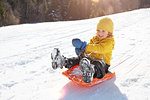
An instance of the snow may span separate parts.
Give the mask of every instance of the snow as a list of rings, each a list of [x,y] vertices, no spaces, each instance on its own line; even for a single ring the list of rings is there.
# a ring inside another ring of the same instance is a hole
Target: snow
[[[140,9],[138,10],[110,15],[108,17],[112,18],[115,24],[114,36],[116,44],[113,53],[110,70],[113,72],[116,72],[116,77],[110,80],[98,85],[89,88],[80,86],[72,82],[60,73],[68,69],[61,69],[53,70],[51,66],[51,56],[50,54],[53,48],[59,48],[62,54],[67,57],[71,57],[76,56],[74,49],[71,43],[73,38],[80,38],[81,40],[89,42],[91,38],[95,35],[96,31],[96,26],[98,22],[102,17],[84,20],[73,21],[63,22],[52,22],[32,24],[26,24],[9,26],[0,28],[0,100],[101,100],[150,100],[150,35],[150,9]]]

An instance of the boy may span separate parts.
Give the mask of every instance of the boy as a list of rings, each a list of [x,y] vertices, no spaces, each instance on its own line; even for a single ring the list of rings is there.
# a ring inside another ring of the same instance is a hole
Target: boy
[[[97,25],[97,31],[96,36],[93,37],[90,41],[90,43],[83,42],[79,39],[74,39],[73,38],[72,43],[75,48],[75,51],[78,56],[79,57],[67,58],[63,57],[65,56],[61,56],[60,52],[58,49],[54,49],[52,55],[51,53],[52,59],[52,65],[53,69],[62,68],[64,66],[69,69],[70,68],[75,65],[79,64],[80,70],[82,71],[83,75],[83,81],[87,83],[90,83],[93,79],[94,78],[98,78],[100,79],[104,77],[106,73],[110,72],[108,70],[108,69],[110,66],[110,62],[112,55],[112,50],[114,49],[115,41],[114,43],[113,32],[113,23],[111,19],[106,17],[106,18],[101,19]]]

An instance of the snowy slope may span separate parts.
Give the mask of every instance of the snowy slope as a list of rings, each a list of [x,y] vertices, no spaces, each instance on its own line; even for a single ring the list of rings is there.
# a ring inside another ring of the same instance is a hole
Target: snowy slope
[[[116,77],[99,85],[92,87],[88,88],[79,86],[68,80],[66,77],[62,76],[61,72],[67,69],[52,70],[51,65],[51,59],[50,54],[52,49],[57,47],[60,48],[62,54],[67,57],[71,57],[76,56],[74,52],[74,48],[71,43],[72,38],[79,38],[82,40],[89,42],[90,38],[94,36],[96,32],[96,25],[102,17],[98,18],[91,19],[78,21],[60,22],[54,22],[34,24],[28,24],[9,26],[0,28],[0,100],[59,100],[57,99],[64,100],[150,100],[150,35],[150,9],[142,9],[108,16],[114,20],[115,26],[114,35],[116,43],[113,53],[111,71],[116,71]]]

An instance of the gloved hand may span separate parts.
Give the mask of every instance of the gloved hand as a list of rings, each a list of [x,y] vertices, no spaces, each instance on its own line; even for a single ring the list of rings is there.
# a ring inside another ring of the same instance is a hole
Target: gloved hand
[[[75,51],[78,56],[79,56],[83,53],[82,52],[79,48],[75,48]]]
[[[79,39],[74,39],[73,38],[72,43],[75,48],[78,48],[84,52],[86,48],[87,43],[85,41],[83,42]]]

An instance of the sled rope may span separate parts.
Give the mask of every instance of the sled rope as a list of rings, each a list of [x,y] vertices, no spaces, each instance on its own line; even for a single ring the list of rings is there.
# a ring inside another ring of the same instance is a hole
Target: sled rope
[[[133,57],[133,56],[134,55],[130,56],[125,59],[116,65],[109,69],[115,69],[113,68],[117,67],[129,59]]]

